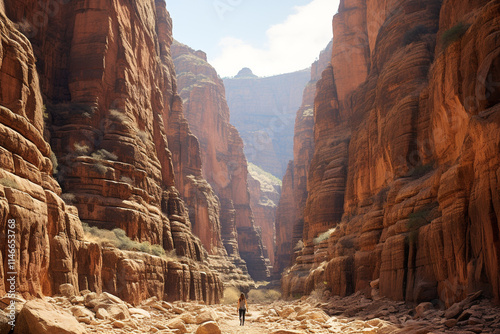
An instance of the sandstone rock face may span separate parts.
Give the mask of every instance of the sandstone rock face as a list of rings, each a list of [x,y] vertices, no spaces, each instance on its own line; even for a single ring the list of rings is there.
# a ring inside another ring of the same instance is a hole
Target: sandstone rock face
[[[266,172],[259,167],[250,163],[249,166],[248,180],[252,211],[254,215],[256,225],[260,228],[262,235],[262,242],[264,246],[264,257],[269,260],[269,267],[274,261],[275,233],[275,218],[277,206],[280,197],[281,187],[281,181],[272,175]]]
[[[333,22],[334,32],[332,66],[327,68],[318,84],[315,102],[315,150],[308,176],[308,199],[304,214],[303,240],[305,247],[298,255],[295,266],[283,280],[285,292],[309,292],[327,282],[328,290],[342,296],[359,290],[369,296],[383,296],[398,300],[421,302],[439,299],[450,305],[465,298],[468,293],[481,289],[494,298],[500,297],[499,268],[498,178],[499,110],[498,87],[500,43],[493,37],[499,28],[498,13],[500,8],[498,2],[432,1],[403,1],[392,3],[359,0],[342,2]],[[309,272],[308,278],[301,278],[304,272]]]
[[[248,160],[281,179],[284,175],[288,162],[293,157],[293,125],[295,114],[301,103],[301,93],[309,80],[309,70],[304,70],[292,73],[263,78],[256,77],[249,69],[243,69],[236,77],[224,79],[228,104],[231,111],[231,122],[238,130],[245,144],[245,153]]]
[[[213,243],[210,252],[217,253],[220,249],[220,229],[217,224],[218,204],[211,188],[202,177],[198,142],[190,132],[182,113],[182,103],[177,93],[174,67],[170,56],[171,22],[163,1],[111,3],[105,2],[65,2],[52,7],[42,2],[35,4],[28,1],[5,1],[5,12],[30,39],[21,34],[7,18],[1,17],[2,46],[0,54],[0,95],[1,161],[0,220],[2,231],[6,231],[11,218],[15,220],[17,258],[14,269],[19,273],[17,292],[27,296],[51,295],[57,293],[61,284],[71,283],[76,290],[109,291],[134,304],[154,295],[170,300],[204,300],[209,303],[219,302],[223,287],[218,276],[202,263],[208,255],[199,238],[193,235],[188,213],[181,197],[196,193],[198,197],[190,198],[189,206],[211,229]],[[158,245],[167,251],[174,250],[183,260],[162,258],[137,252],[126,252],[85,241],[81,221],[105,229],[121,228],[131,240]],[[45,22],[28,21],[37,13],[43,13]],[[7,291],[4,283],[6,268],[2,268],[0,291]],[[4,242],[1,264],[6,264],[7,246]],[[182,193],[175,186],[177,180]]]
[[[326,49],[321,52],[318,61],[312,64],[310,81],[304,89],[302,104],[296,115],[294,133],[294,159],[289,164],[283,182],[283,188],[276,217],[276,251],[273,271],[274,277],[279,278],[284,269],[290,265],[294,248],[302,238],[304,226],[304,209],[308,195],[307,182],[307,176],[314,151],[314,101],[316,90],[316,84],[321,77],[321,73],[328,65],[331,59],[332,46],[330,42]]]
[[[248,271],[255,280],[265,279],[269,274],[264,258],[261,234],[255,228],[247,182],[247,164],[243,149],[243,143],[237,131],[229,122],[229,109],[226,102],[224,92],[224,85],[213,67],[207,63],[205,54],[201,51],[195,51],[184,45],[175,42],[172,48],[172,53],[178,78],[178,88],[184,104],[185,114],[190,126],[200,143],[201,155],[204,177],[211,184],[221,203],[221,232],[224,245],[228,255],[235,258],[234,263],[241,256],[247,263]],[[200,231],[207,231],[207,227],[201,227]]]

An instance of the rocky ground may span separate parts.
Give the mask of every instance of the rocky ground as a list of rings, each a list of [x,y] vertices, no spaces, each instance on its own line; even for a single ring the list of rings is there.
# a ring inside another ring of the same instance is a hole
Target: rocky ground
[[[276,301],[264,304],[250,304],[245,327],[240,327],[235,305],[209,305],[179,302],[170,303],[152,298],[135,307],[108,293],[98,294],[84,290],[79,297],[73,293],[71,285],[62,288],[63,295],[28,301],[17,299],[15,304],[16,312],[16,324],[14,333],[58,334],[109,333],[123,334],[127,333],[234,333],[257,334],[270,333],[275,334],[298,333],[431,333],[500,333],[500,309],[479,294],[471,295],[464,301],[453,305],[447,309],[436,307],[431,303],[423,303],[413,308],[401,302],[367,299],[358,294],[345,298],[323,296],[320,302],[315,296],[293,301]],[[0,307],[5,310],[0,314],[0,333],[9,333],[8,319],[10,299],[4,297],[0,302]]]

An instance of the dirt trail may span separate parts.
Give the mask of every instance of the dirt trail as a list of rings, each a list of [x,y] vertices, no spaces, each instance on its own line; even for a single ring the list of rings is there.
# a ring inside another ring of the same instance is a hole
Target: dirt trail
[[[357,294],[345,298],[335,297],[318,299],[311,297],[293,301],[277,301],[265,304],[249,303],[249,313],[244,326],[240,326],[235,303],[230,305],[208,305],[192,302],[178,302],[170,303],[153,298],[135,307],[109,294],[88,293],[83,296],[45,298],[45,300],[17,301],[23,304],[21,312],[35,322],[46,323],[45,328],[53,328],[36,334],[69,333],[88,334],[92,333],[135,334],[153,333],[157,334],[218,333],[217,327],[223,334],[287,334],[308,333],[325,334],[331,333],[412,334],[465,333],[469,334],[480,333],[500,334],[500,309],[479,294],[470,295],[464,301],[446,309],[438,304],[424,303],[414,306],[383,299],[371,300]],[[37,312],[36,305],[46,311],[43,317]],[[205,327],[211,327],[205,331],[200,330]],[[46,314],[51,308],[50,315]],[[75,326],[80,328],[75,331]]]
[[[262,316],[262,309],[266,307],[261,305],[259,306],[254,306],[254,309],[258,309],[258,311],[248,312],[245,318],[245,325],[240,327],[239,323],[239,319],[235,309],[234,316],[229,318],[224,318],[219,321],[219,326],[222,332],[223,333],[246,334],[260,334],[267,333],[268,327],[266,324],[258,323],[257,319]]]

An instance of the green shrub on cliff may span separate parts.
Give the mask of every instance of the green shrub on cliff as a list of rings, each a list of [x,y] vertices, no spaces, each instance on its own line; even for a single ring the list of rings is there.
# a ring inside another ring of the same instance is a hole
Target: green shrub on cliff
[[[444,32],[441,37],[442,47],[443,51],[456,41],[463,37],[463,36],[466,32],[470,26],[469,24],[464,24],[463,22],[459,22],[459,23]]]
[[[318,235],[319,236],[313,239],[313,243],[316,245],[320,244],[321,242],[329,238],[331,234],[335,231],[336,228],[332,228],[328,230]]]
[[[148,242],[144,242],[140,243],[129,238],[124,230],[119,228],[116,228],[112,230],[101,229],[95,226],[90,227],[87,223],[82,223],[86,240],[95,242],[104,246],[111,245],[122,250],[137,251],[165,258],[175,258],[175,249],[167,254],[161,245],[152,245]]]

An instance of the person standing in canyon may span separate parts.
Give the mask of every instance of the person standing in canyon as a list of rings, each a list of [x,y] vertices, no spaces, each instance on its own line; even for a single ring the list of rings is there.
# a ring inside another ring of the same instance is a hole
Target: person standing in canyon
[[[239,298],[237,307],[239,314],[240,326],[244,326],[245,318],[245,314],[248,308],[248,305],[244,294],[242,293]]]

